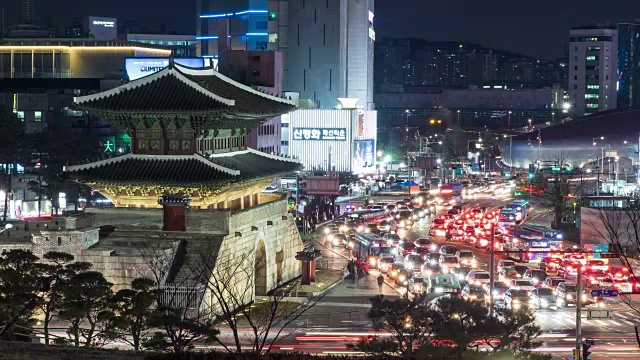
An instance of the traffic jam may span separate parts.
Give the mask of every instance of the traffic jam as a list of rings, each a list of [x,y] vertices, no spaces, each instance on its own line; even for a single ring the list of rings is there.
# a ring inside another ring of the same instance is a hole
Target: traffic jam
[[[326,239],[334,248],[344,247],[358,260],[360,272],[368,273],[372,267],[385,276],[385,283],[393,287],[402,295],[423,296],[432,299],[441,295],[459,296],[466,300],[490,303],[510,309],[558,309],[576,305],[579,300],[583,306],[604,307],[603,297],[592,296],[592,289],[614,290],[618,293],[628,293],[640,290],[640,279],[636,280],[629,268],[614,263],[617,259],[601,258],[592,246],[581,249],[575,246],[566,246],[561,232],[550,228],[525,223],[532,206],[525,200],[510,201],[503,206],[492,208],[462,202],[461,186],[444,185],[437,194],[424,193],[396,201],[377,202],[350,209],[340,222],[329,224],[324,229]],[[492,232],[495,251],[494,286],[490,291],[491,272],[489,264]],[[580,270],[584,288],[578,297],[577,279]],[[409,230],[423,236],[410,240],[407,235]]]

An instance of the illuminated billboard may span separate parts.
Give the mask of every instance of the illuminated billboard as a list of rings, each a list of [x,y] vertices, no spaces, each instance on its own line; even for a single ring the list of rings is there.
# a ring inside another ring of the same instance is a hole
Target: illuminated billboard
[[[100,17],[90,16],[88,19],[88,28],[90,32],[90,37],[101,40],[113,40],[117,39],[118,34],[117,27],[117,19],[115,18]]]
[[[372,168],[374,165],[374,161],[375,147],[374,140],[358,140],[353,142],[353,164],[352,168],[355,173],[360,173],[364,172],[366,168]]]
[[[321,140],[346,141],[346,128],[294,128],[293,133],[293,140]]]
[[[133,81],[152,74],[166,68],[169,64],[169,58],[125,58],[125,69],[128,80]],[[177,64],[193,68],[201,68],[205,67],[205,58],[174,58],[174,62]]]

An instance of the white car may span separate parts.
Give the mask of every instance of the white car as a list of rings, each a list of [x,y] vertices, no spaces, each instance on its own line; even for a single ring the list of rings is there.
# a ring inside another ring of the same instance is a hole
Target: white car
[[[497,267],[497,271],[499,272],[502,268],[514,267],[515,266],[515,262],[511,260],[499,260]]]
[[[529,280],[517,279],[512,280],[510,284],[510,289],[523,290],[527,292],[529,292],[536,288],[535,287]]]
[[[471,270],[467,275],[466,279],[469,284],[482,285],[483,285],[490,282],[490,273],[486,271],[475,270]]]
[[[605,289],[613,289],[617,290],[622,293],[627,293],[632,291],[632,285],[629,281],[622,279],[613,279],[608,277],[601,279],[598,283],[598,287]]]
[[[476,267],[477,265],[477,261],[472,251],[468,250],[460,250],[456,252],[456,255],[461,265],[464,266]]]

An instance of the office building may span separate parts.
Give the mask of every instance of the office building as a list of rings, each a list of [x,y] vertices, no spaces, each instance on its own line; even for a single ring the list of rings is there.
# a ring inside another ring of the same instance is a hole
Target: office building
[[[621,108],[640,106],[640,24],[632,23],[622,23],[618,25],[618,80],[617,105]]]
[[[137,43],[163,46],[171,49],[174,57],[196,57],[196,39],[195,35],[162,34],[137,34],[129,33],[127,36],[127,41]]]
[[[374,0],[307,0],[303,1],[288,2],[288,37],[285,73],[285,90],[300,93],[300,98],[313,100],[319,108],[328,109],[335,108],[338,104],[338,98],[358,98],[358,107],[368,110],[373,109],[373,47],[375,39],[374,20]]]
[[[574,116],[589,115],[601,111],[611,110],[617,107],[617,99],[616,88],[617,80],[618,34],[617,29],[599,26],[585,26],[571,29],[569,41],[569,75],[568,84],[569,100],[572,106]]]
[[[249,0],[197,0],[198,15],[197,28],[197,52],[198,56],[218,57],[220,47],[230,50],[242,50],[246,51],[263,50],[278,50],[285,47],[286,36],[282,34],[280,23],[282,17],[286,19],[287,1]]]

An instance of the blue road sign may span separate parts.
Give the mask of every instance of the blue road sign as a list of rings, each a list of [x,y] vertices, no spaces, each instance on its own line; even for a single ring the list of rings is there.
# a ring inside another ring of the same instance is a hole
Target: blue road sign
[[[591,292],[592,297],[614,297],[618,296],[618,292],[617,290],[609,289],[592,289]]]

